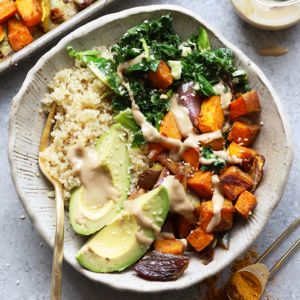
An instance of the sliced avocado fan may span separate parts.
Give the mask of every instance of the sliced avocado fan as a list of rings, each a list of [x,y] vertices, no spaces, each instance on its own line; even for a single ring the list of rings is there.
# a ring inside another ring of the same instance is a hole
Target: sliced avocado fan
[[[95,272],[105,272],[122,271],[142,257],[152,244],[145,245],[139,242],[136,236],[136,232],[143,235],[152,243],[155,238],[154,232],[152,228],[141,226],[133,214],[129,211],[123,210],[104,228],[90,239],[80,250],[76,256],[79,263],[88,270]],[[169,209],[169,196],[165,186],[161,186],[135,199],[137,205],[141,207],[143,215],[161,229]]]
[[[117,199],[117,202],[110,200],[104,206],[93,206],[85,202],[83,195],[84,188],[82,185],[74,190],[70,200],[69,209],[70,221],[74,230],[78,233],[84,235],[90,235],[98,231],[111,221],[120,211],[123,203],[127,198],[127,194],[130,184],[130,177],[128,173],[130,164],[128,151],[126,143],[128,138],[125,130],[123,129],[121,124],[116,124],[111,126],[108,133],[103,134],[98,141],[95,148],[97,152],[97,158],[99,165],[103,165],[110,171],[114,188],[123,194]],[[101,190],[99,190],[99,194],[101,195]]]

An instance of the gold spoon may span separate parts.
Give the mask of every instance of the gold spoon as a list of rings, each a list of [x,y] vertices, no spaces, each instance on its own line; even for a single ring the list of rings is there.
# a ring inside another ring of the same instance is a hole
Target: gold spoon
[[[284,255],[273,267],[269,272],[265,265],[260,263],[273,249],[277,244],[281,242],[284,237],[300,222],[300,217],[298,217],[290,227],[279,237],[261,257],[257,260],[255,264],[246,267],[238,271],[237,273],[242,273],[243,276],[247,278],[259,287],[259,296],[256,298],[259,299],[263,293],[264,290],[267,283],[268,277],[272,275],[273,273],[284,261],[296,248],[300,243],[300,238]],[[230,294],[230,290],[227,285],[226,288],[227,295],[231,300],[235,300],[234,296]]]
[[[52,274],[51,293],[51,300],[60,300],[61,296],[61,282],[62,274],[63,252],[64,226],[64,201],[62,196],[63,190],[62,184],[50,175],[46,169],[45,160],[39,157],[39,166],[42,172],[45,176],[53,185],[55,189],[56,209],[55,237],[53,256]],[[47,148],[49,137],[49,135],[52,123],[51,122],[54,116],[56,108],[56,104],[54,101],[51,111],[48,116],[42,136],[40,144],[39,152],[43,152]]]

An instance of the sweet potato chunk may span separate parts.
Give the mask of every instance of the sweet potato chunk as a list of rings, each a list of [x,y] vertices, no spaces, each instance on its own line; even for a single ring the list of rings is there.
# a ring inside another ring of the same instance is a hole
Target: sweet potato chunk
[[[231,166],[220,178],[220,182],[223,188],[226,195],[230,200],[234,200],[244,191],[253,185],[254,182],[252,178],[247,174],[242,171],[238,168],[234,166]]]
[[[211,232],[220,231],[226,231],[231,228],[232,228],[233,220],[233,211],[234,209],[231,201],[227,199],[225,199],[222,207],[221,214],[221,220],[219,224],[213,228]],[[207,227],[209,224],[214,214],[213,205],[212,201],[207,201],[201,203],[199,223],[197,224],[206,232]]]
[[[22,20],[27,27],[33,27],[37,25],[41,22],[42,18],[42,11],[40,6],[36,0],[17,0],[15,3],[18,13],[20,16]]]
[[[147,193],[145,189],[141,188],[137,190],[133,190],[129,196],[127,200],[133,200],[137,198],[142,195]]]
[[[243,159],[247,159],[252,156],[258,156],[259,154],[257,151],[251,148],[244,147],[235,143],[236,142],[232,142],[229,147],[228,149],[229,151],[229,155],[232,156],[234,155],[238,158]]]
[[[200,227],[199,227],[194,230],[194,231],[190,233],[188,237],[186,238],[189,243],[194,247],[196,251],[200,251],[210,244],[214,237],[214,234],[212,233],[207,233]]]
[[[236,121],[233,125],[231,130],[228,136],[228,141],[233,141],[238,144],[243,143],[243,146],[249,146],[253,144],[257,136],[260,129],[260,127],[255,125],[250,125],[240,121]]]
[[[188,236],[194,228],[196,227],[192,225],[181,215],[177,215],[177,228],[178,234],[180,238],[184,238]]]
[[[176,121],[174,115],[172,111],[169,111],[165,116],[162,123],[160,127],[159,133],[166,137],[168,137],[176,139],[181,140],[183,136],[182,135],[179,130],[178,125],[177,127]],[[162,146],[170,150],[170,149],[174,148],[172,146],[168,145],[162,144]]]
[[[5,35],[5,34],[3,30],[2,25],[0,25],[0,42],[4,39]]]
[[[160,143],[148,143],[149,146],[148,151],[148,156],[152,161],[156,161],[156,159],[157,155],[164,151],[165,150],[165,146],[164,148]]]
[[[160,89],[165,89],[173,83],[173,78],[171,74],[171,70],[167,64],[162,60],[161,59],[158,67],[157,72],[150,70],[147,73],[147,78],[152,84],[155,88]]]
[[[193,177],[188,178],[188,179],[187,183],[189,187],[193,189],[201,198],[209,200],[212,199],[213,193],[212,188],[213,190],[212,177],[211,172],[209,171],[204,171],[200,170],[198,171],[193,173]]]
[[[172,239],[167,239],[155,240],[153,246],[154,244],[154,250],[163,253],[168,253],[176,255],[182,255],[184,251],[184,245],[181,241],[174,238]]]
[[[251,211],[255,208],[257,201],[257,199],[249,192],[247,191],[245,191],[240,194],[236,203],[234,207],[234,213],[235,211],[238,215],[247,220],[249,219]]]
[[[0,24],[1,24],[7,20],[11,17],[16,14],[17,10],[15,4],[8,0],[3,0],[5,1],[0,2]]]
[[[225,119],[224,118],[224,114],[223,110],[221,106],[221,100],[219,96],[212,96],[208,98],[207,98],[202,102],[201,109],[201,113],[200,113],[198,122],[199,124],[199,128],[203,134],[204,133],[214,132],[221,129],[223,125]]]
[[[259,111],[261,107],[260,104],[258,96],[255,90],[244,94],[242,96],[230,103],[229,107],[230,117],[232,119],[243,116],[252,112],[254,112]]]
[[[220,137],[222,138],[215,139],[211,141],[210,140],[202,141],[200,142],[202,147],[204,147],[209,148],[211,144],[212,146],[212,150],[217,151],[222,151],[225,146],[225,141],[224,137]]]
[[[195,170],[197,170],[199,166],[199,161],[200,153],[199,148],[190,148],[186,151],[185,151],[182,157],[185,162],[190,163],[190,166]]]
[[[17,51],[28,45],[33,42],[33,39],[28,30],[27,27],[24,26],[23,28],[9,35],[8,38],[12,47],[15,51]]]
[[[25,27],[24,23],[22,21],[18,20],[15,18],[11,18],[7,21],[8,29],[8,35],[9,35],[23,28],[24,27]]]

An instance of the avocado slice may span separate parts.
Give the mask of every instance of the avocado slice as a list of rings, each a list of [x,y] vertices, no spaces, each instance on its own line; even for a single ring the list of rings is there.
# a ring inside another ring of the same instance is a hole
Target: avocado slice
[[[115,124],[109,128],[109,132],[102,135],[98,141],[95,148],[97,152],[97,159],[99,163],[105,165],[111,173],[113,185],[116,190],[121,192],[123,194],[118,198],[117,202],[110,200],[103,206],[92,206],[84,201],[83,194],[84,187],[82,185],[74,190],[70,200],[69,209],[70,221],[74,230],[78,233],[84,235],[89,235],[94,233],[104,227],[108,223],[121,211],[123,202],[127,199],[127,194],[130,184],[130,177],[128,173],[130,164],[128,151],[126,143],[128,138],[125,130],[123,129],[121,124]]]
[[[155,238],[154,232],[152,228],[141,226],[133,214],[129,211],[123,210],[103,229],[92,237],[80,250],[75,257],[81,265],[87,269],[94,272],[105,272],[122,271],[142,257],[151,245],[151,243],[147,245],[141,244],[138,240],[135,232],[142,234],[153,241]],[[161,186],[131,201],[136,201],[136,204],[142,208],[143,215],[152,221],[156,225],[161,228],[167,215],[169,208],[169,196],[165,186]]]

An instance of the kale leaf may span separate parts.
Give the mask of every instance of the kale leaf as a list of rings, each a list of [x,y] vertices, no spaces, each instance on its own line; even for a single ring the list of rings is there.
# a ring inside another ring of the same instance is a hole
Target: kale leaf
[[[203,147],[202,148],[202,153],[204,158],[207,159],[216,159],[218,160],[209,165],[203,165],[201,168],[202,171],[214,171],[219,173],[220,170],[224,170],[224,169],[226,165],[226,160],[220,159],[213,153],[212,146],[211,144],[209,148]]]

